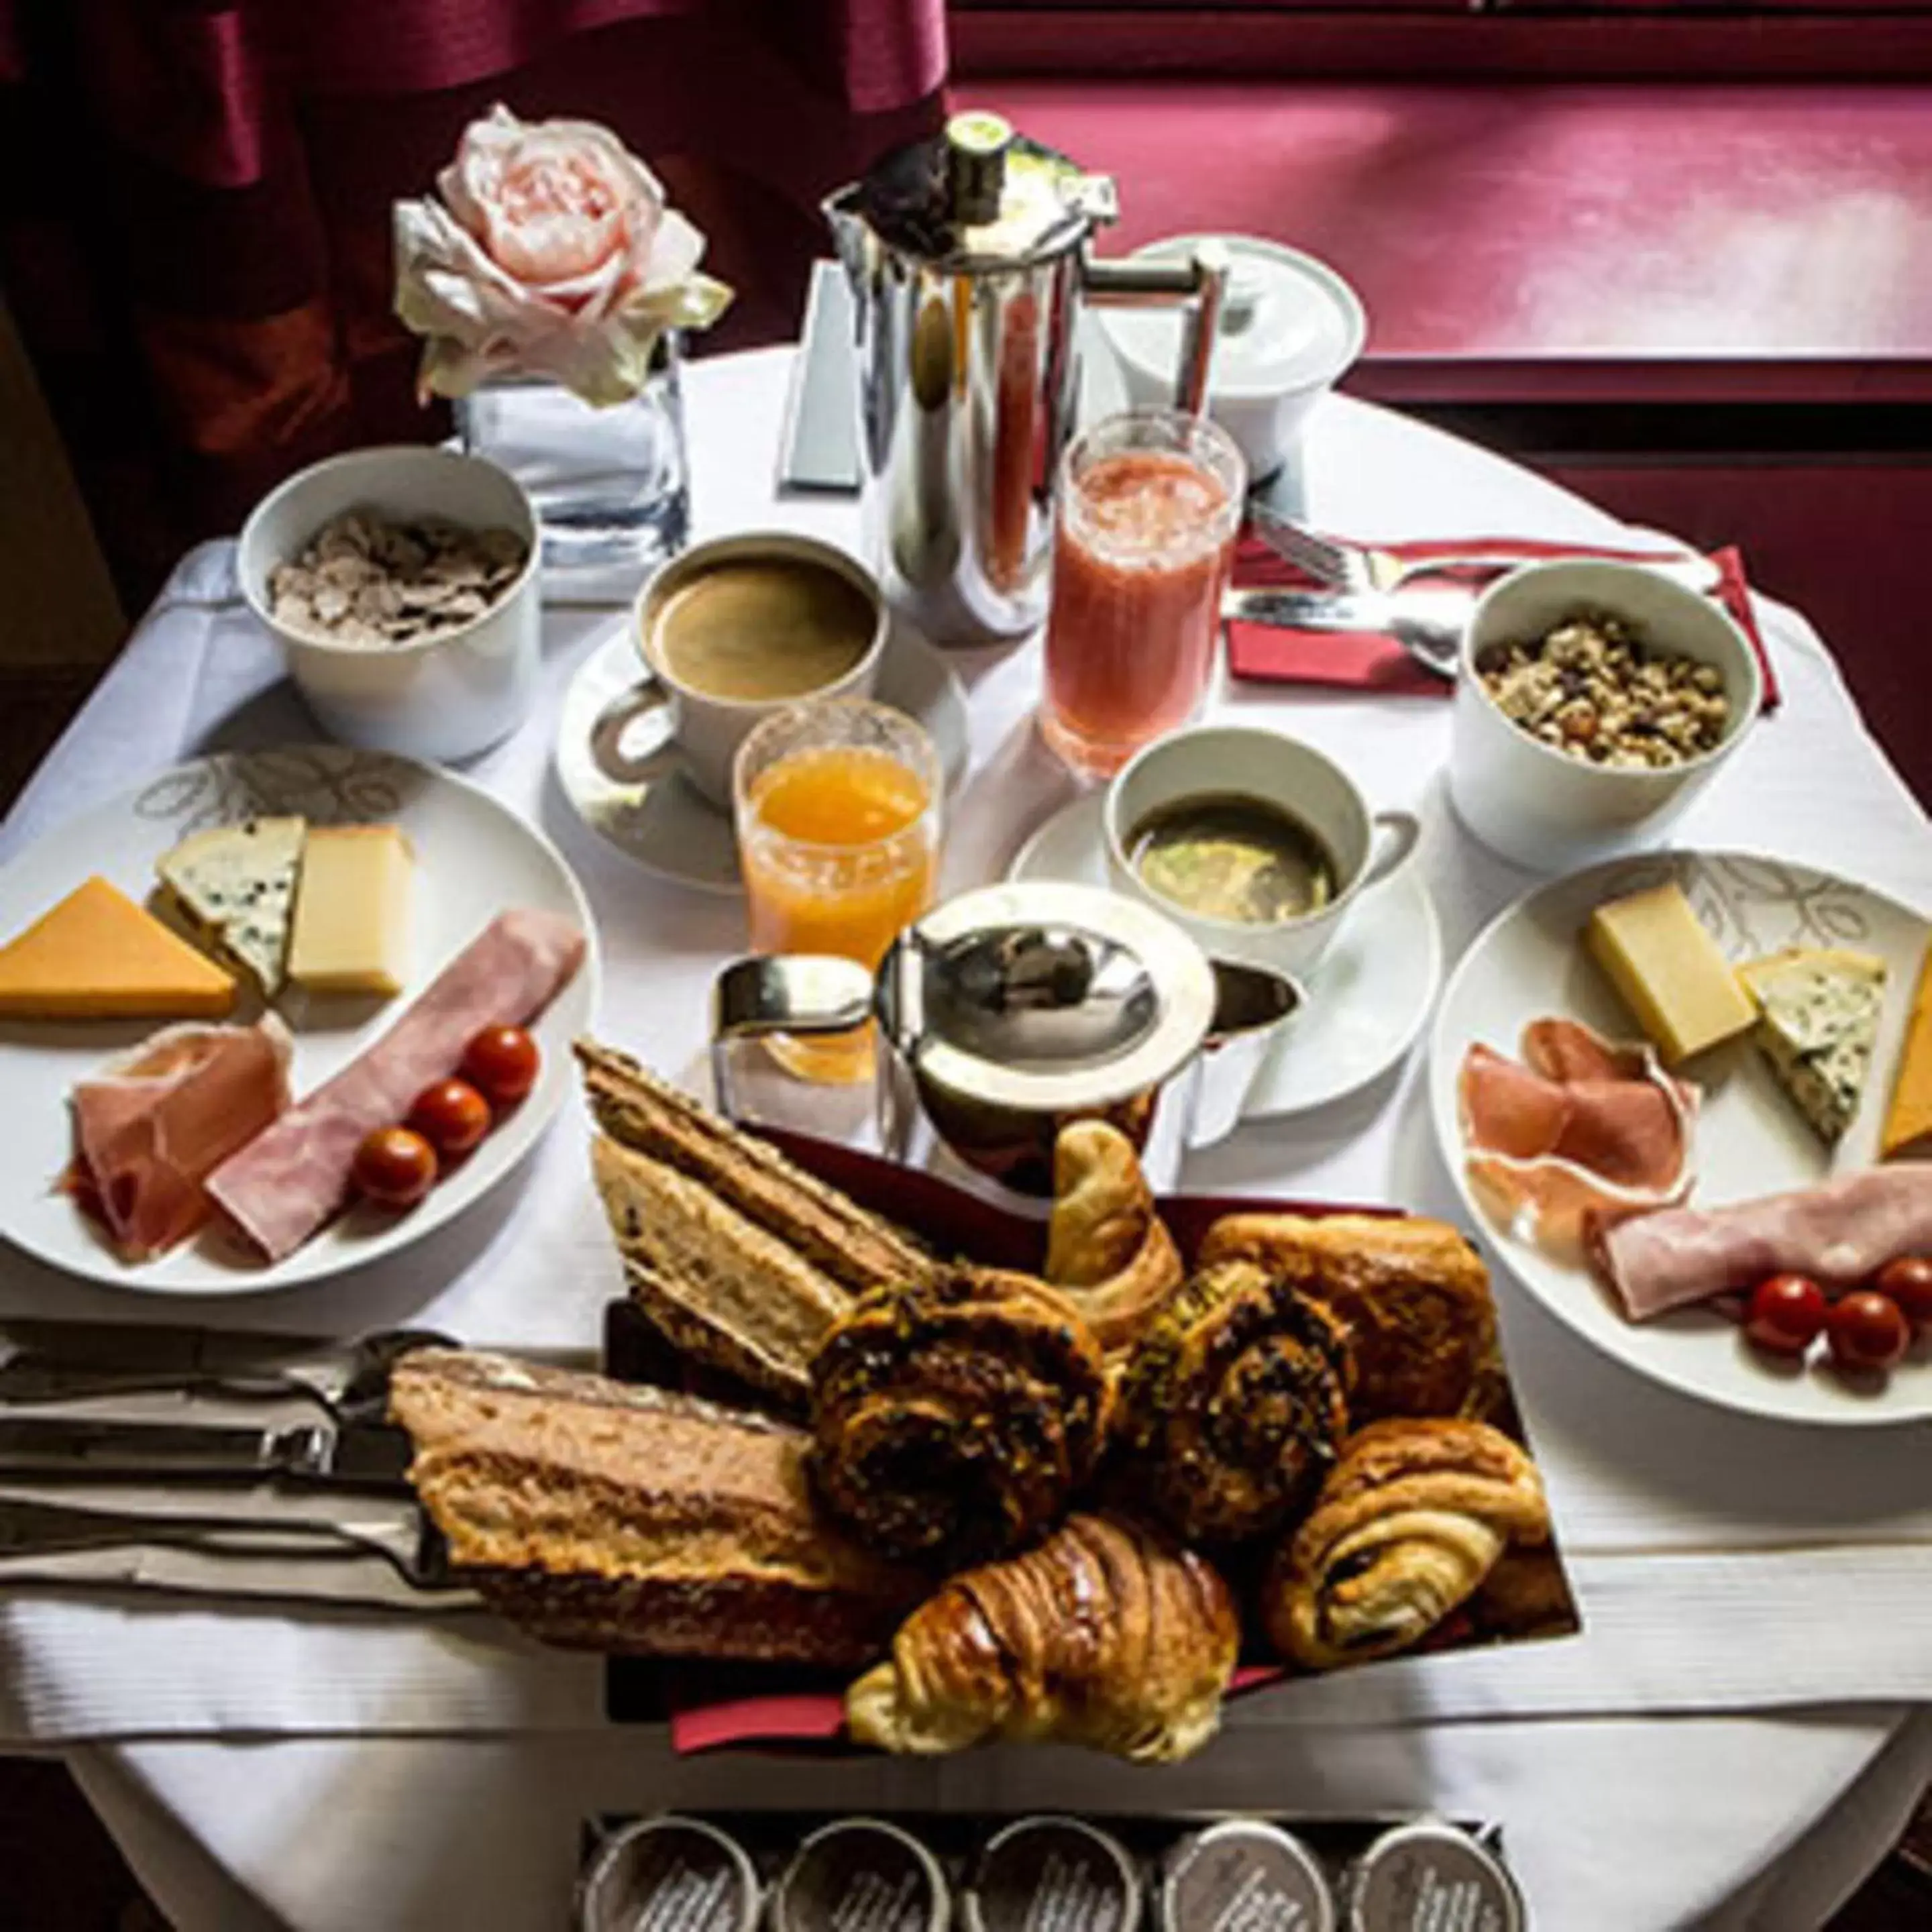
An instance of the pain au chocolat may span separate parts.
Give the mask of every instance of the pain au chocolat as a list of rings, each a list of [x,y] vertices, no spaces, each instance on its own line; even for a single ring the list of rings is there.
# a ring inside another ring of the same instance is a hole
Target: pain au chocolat
[[[927,1586],[849,1540],[814,1510],[806,1476],[804,1434],[775,1418],[727,1409],[689,1396],[465,1350],[423,1349],[406,1356],[393,1371],[390,1413],[412,1438],[410,1480],[457,1564],[491,1606],[548,1642],[616,1652],[854,1666],[880,1654],[899,1618]]]
[[[586,1040],[576,1045],[590,1107],[602,1132],[592,1144],[593,1173],[623,1260],[631,1296],[682,1353],[746,1382],[790,1410],[806,1406],[812,1353],[858,1295],[879,1288],[902,1288],[926,1279],[934,1264],[910,1238],[798,1166],[767,1142],[734,1127],[624,1055]]]

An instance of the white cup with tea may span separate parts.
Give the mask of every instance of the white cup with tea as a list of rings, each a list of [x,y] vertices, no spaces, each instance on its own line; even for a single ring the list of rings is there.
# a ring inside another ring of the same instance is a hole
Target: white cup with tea
[[[1406,811],[1373,811],[1344,770],[1310,744],[1260,727],[1212,725],[1181,730],[1145,747],[1111,781],[1103,805],[1108,872],[1115,888],[1148,901],[1186,929],[1210,957],[1244,962],[1292,976],[1309,972],[1322,956],[1358,897],[1408,861],[1420,834],[1418,819]]]
[[[733,760],[740,743],[765,717],[795,704],[826,698],[871,695],[889,631],[888,611],[876,580],[862,565],[830,544],[789,532],[750,532],[695,544],[658,571],[638,595],[632,614],[632,638],[647,676],[604,710],[592,731],[592,753],[604,775],[621,783],[644,782],[675,762],[711,803],[730,809]]]

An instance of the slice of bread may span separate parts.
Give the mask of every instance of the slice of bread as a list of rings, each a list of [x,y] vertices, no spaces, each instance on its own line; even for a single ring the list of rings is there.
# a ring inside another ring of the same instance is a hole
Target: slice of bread
[[[918,1574],[884,1562],[840,1534],[814,1511],[806,1474],[804,1432],[776,1420],[666,1392],[474,1351],[423,1349],[404,1358],[393,1371],[389,1412],[413,1441],[410,1478],[426,1511],[485,1598],[544,1640],[613,1652],[855,1666],[880,1653],[900,1616],[926,1587]]]
[[[621,1253],[632,1297],[675,1346],[702,1362],[738,1376],[794,1409],[803,1410],[808,1396],[811,1358],[826,1333],[849,1309],[854,1298],[841,1283],[703,1183],[651,1156],[599,1135],[592,1144],[592,1171]]]
[[[622,1054],[586,1040],[575,1044],[590,1104],[598,1124],[612,1139],[686,1177],[854,1295],[878,1288],[904,1286],[929,1274],[934,1262],[912,1238],[810,1174],[759,1137],[742,1131]]]

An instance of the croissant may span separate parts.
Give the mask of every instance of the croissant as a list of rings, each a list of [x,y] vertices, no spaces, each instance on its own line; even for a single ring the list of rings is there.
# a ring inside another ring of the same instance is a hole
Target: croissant
[[[1294,1660],[1316,1670],[1388,1655],[1412,1646],[1478,1591],[1509,1544],[1540,1545],[1550,1537],[1549,1511],[1537,1469],[1526,1451],[1492,1426],[1467,1420],[1389,1420],[1371,1424],[1349,1438],[1312,1511],[1277,1558],[1264,1592],[1263,1616],[1272,1642]]]
[[[1236,1543],[1275,1529],[1316,1493],[1348,1426],[1348,1401],[1353,1371],[1342,1328],[1329,1310],[1248,1262],[1232,1262],[1198,1271],[1160,1312],[1130,1362],[1123,1392],[1120,1428],[1138,1496],[1186,1542]]]
[[[1494,1310],[1486,1268],[1468,1241],[1452,1226],[1425,1217],[1340,1215],[1317,1217],[1250,1212],[1222,1217],[1207,1232],[1199,1256],[1202,1266],[1235,1258],[1250,1260],[1307,1294],[1323,1300],[1346,1326],[1358,1376],[1350,1408],[1358,1425],[1388,1415],[1446,1416],[1479,1412],[1488,1388],[1488,1370],[1498,1360]]]
[[[1160,1218],[1131,1142],[1118,1129],[1100,1120],[1084,1120],[1063,1126],[1055,1142],[1054,1198],[1048,1230],[1046,1278],[1078,1308],[1105,1352],[1112,1358],[1130,1350],[1156,1310],[1181,1283],[1184,1274],[1179,1253]]]
[[[1060,1297],[1030,1276],[960,1268],[910,1289],[867,1295],[830,1333],[812,1360],[812,1471],[828,1510],[878,1552],[958,1564],[1016,1548],[1052,1528],[1094,1469],[1104,1441],[1110,1399],[1102,1351],[1076,1312]]]
[[[1239,1620],[1228,1586],[1205,1559],[1129,1520],[1076,1514],[1052,1537],[1024,1555],[959,1574],[910,1615],[895,1636],[890,1658],[852,1684],[847,1697],[848,1727],[854,1739],[899,1754],[958,1750],[987,1738],[1075,1742],[1141,1762],[1168,1762],[1191,1756],[1213,1736],[1238,1650]]]

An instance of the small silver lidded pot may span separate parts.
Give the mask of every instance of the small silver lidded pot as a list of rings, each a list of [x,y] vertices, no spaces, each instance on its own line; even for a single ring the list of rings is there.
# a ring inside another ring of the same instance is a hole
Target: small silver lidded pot
[[[1482,1838],[1444,1819],[1424,1816],[1390,1828],[1371,1843],[1352,1868],[1348,1877],[1346,1932],[1408,1932],[1417,1925],[1454,1925],[1474,1932],[1526,1932],[1529,1921],[1522,1894],[1512,1874]]]
[[[941,1867],[926,1846],[908,1832],[884,1820],[857,1816],[826,1824],[806,1837],[772,1889],[769,1932],[848,1932],[848,1928],[866,1928],[866,1932],[950,1932],[953,1921],[950,1890]]]
[[[1142,1917],[1140,1870],[1131,1852],[1112,1834],[1082,1820],[1062,1815],[1020,1819],[994,1832],[980,1853],[970,1887],[962,1900],[962,1932],[1040,1932],[1045,1928],[1065,1928],[1065,1932],[1141,1932]]]
[[[1322,1868],[1303,1841],[1277,1824],[1256,1819],[1227,1819],[1207,1826],[1174,1845],[1163,1862],[1160,1884],[1160,1932],[1201,1932],[1201,1928],[1220,1927],[1268,1928],[1268,1932],[1336,1932],[1334,1896]]]
[[[882,1146],[893,1160],[913,1160],[926,1129],[970,1171],[1022,1196],[1049,1196],[1059,1129],[1072,1119],[1105,1117],[1129,1135],[1156,1190],[1171,1185],[1185,1151],[1228,1132],[1273,1030],[1301,1001],[1296,982],[1260,968],[1210,962],[1178,924],[1150,906],[1096,886],[1037,880],[990,885],[946,901],[900,933],[874,973],[851,961],[815,955],[750,958],[728,966],[714,985],[713,1048],[716,1092],[724,1111],[733,1112],[732,1047],[759,1034],[837,1033],[875,1018],[882,1041],[876,1097]]]
[[[1228,267],[1225,250],[1208,241],[1179,260],[1095,262],[1088,251],[1093,232],[1118,212],[1113,181],[1019,135],[998,115],[971,111],[953,116],[941,134],[896,150],[824,204],[853,296],[857,360],[862,518],[869,556],[892,603],[938,644],[971,646],[1014,640],[1036,628],[1046,615],[1054,527],[1052,490],[1078,406],[1080,315],[1084,303],[1189,305],[1173,390],[1177,408],[1202,410]]]
[[[634,1822],[610,1834],[596,1850],[578,1884],[574,1922],[578,1932],[632,1932],[640,1926],[675,1928],[677,1932],[754,1932],[760,1922],[761,1895],[756,1868],[746,1850],[722,1828],[702,1820],[667,1814]]]

